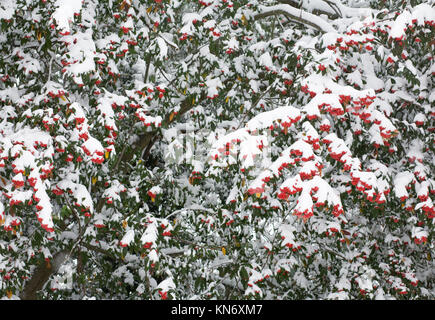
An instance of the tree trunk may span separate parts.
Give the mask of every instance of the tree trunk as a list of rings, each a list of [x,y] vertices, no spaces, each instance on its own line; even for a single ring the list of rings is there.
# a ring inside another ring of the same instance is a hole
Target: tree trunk
[[[61,251],[56,253],[50,263],[45,261],[38,266],[35,270],[32,276],[28,281],[25,286],[21,294],[20,293],[20,298],[24,300],[37,300],[37,294],[43,287],[52,274],[56,273],[64,262],[67,256],[68,252],[66,251]]]

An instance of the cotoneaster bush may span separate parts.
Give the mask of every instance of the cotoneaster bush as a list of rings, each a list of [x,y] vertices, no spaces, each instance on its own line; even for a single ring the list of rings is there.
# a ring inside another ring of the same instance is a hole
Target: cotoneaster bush
[[[434,141],[435,10],[433,1],[364,1],[220,0],[190,1],[167,0],[11,0],[0,3],[0,226],[0,295],[6,299],[349,299],[434,299]]]

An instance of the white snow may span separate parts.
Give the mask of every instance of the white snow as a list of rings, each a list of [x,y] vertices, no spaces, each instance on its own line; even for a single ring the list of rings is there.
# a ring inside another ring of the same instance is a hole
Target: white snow
[[[69,24],[74,18],[74,13],[80,13],[82,6],[82,0],[56,0],[54,5],[56,8],[52,16],[56,22],[59,29],[63,31],[70,31]]]

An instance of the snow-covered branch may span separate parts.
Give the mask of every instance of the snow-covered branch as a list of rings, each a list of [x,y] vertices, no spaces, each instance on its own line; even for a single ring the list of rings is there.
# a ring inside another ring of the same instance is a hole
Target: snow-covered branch
[[[328,0],[321,0],[314,2],[308,2],[303,1],[302,4],[298,1],[294,0],[278,0],[276,1],[282,4],[286,4],[292,6],[296,8],[302,8],[309,12],[318,15],[327,15],[330,19],[334,19],[342,16],[341,12],[335,3]]]
[[[260,8],[260,12],[254,16],[255,20],[260,20],[270,16],[279,15],[284,15],[291,20],[295,22],[303,24],[325,33],[328,32],[335,32],[335,29],[329,23],[318,16],[305,11],[304,10],[295,8],[287,4],[279,4],[281,5],[269,6],[270,7],[262,6]]]

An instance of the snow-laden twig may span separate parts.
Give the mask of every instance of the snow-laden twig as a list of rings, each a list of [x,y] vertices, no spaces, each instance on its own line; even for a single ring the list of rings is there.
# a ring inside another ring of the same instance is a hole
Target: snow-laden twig
[[[243,116],[243,117],[239,123],[237,129],[240,129],[242,124],[244,124],[244,120],[245,121],[248,114],[248,111],[255,108],[257,105],[264,97],[270,90],[275,85],[278,83],[278,80],[275,80],[261,95],[254,103],[251,107],[250,109],[246,110],[246,111]]]
[[[52,65],[54,59],[54,55],[55,54],[51,55],[51,58],[49,62],[49,66],[47,67],[49,67],[47,79],[47,83],[49,83],[51,81]]]
[[[352,17],[366,17],[376,13],[377,11],[367,7],[349,7],[345,5],[339,0],[324,0],[324,1],[329,3],[329,5],[334,5],[341,12],[343,17],[351,18]]]
[[[222,250],[222,246],[212,246],[205,244],[200,244],[193,242],[189,240],[183,239],[176,236],[174,236],[171,238],[182,243],[194,246],[195,247],[211,250],[215,250],[219,251]]]
[[[280,4],[273,6],[260,6],[259,11],[261,12],[253,17],[256,20],[260,20],[267,17],[276,15],[281,14],[296,22],[312,27],[317,30],[325,33],[328,32],[334,32],[336,31],[332,25],[318,16],[307,12],[303,10],[295,8],[287,4]]]
[[[342,12],[338,6],[337,5],[337,4],[332,1],[328,0],[323,1],[328,4],[332,9],[334,11],[335,11],[338,17],[342,17]]]
[[[290,5],[297,8],[302,8],[317,15],[327,15],[330,19],[334,19],[342,16],[341,10],[340,10],[335,3],[328,0],[319,0],[315,2],[302,2],[294,0],[276,0],[280,3]]]

